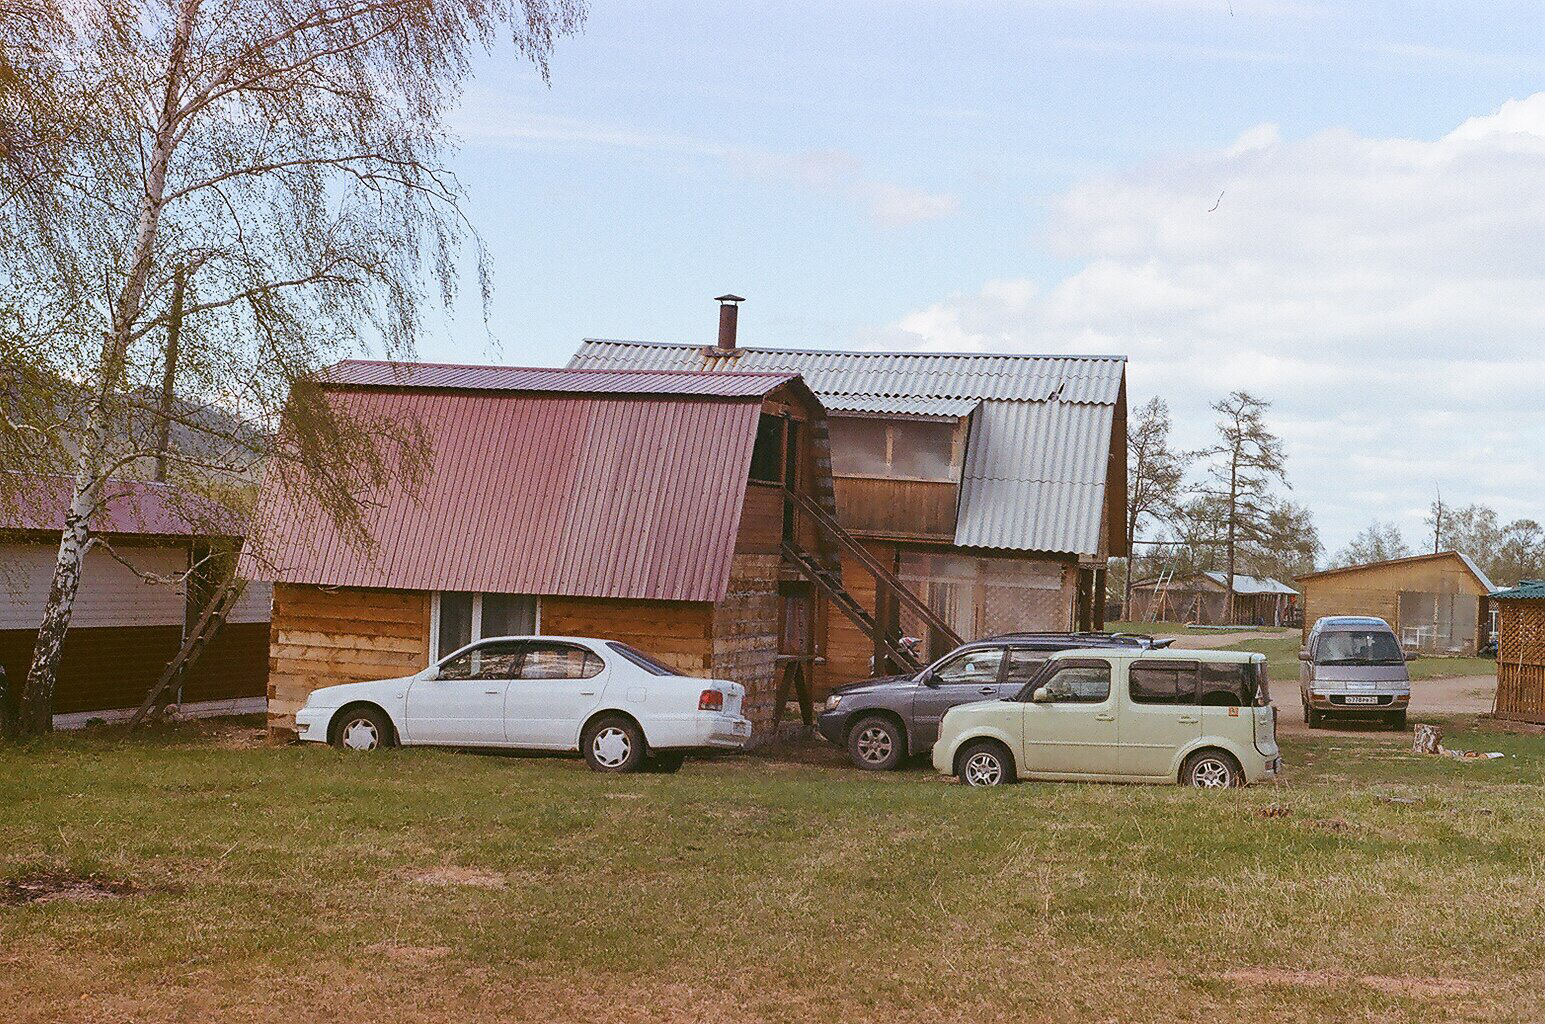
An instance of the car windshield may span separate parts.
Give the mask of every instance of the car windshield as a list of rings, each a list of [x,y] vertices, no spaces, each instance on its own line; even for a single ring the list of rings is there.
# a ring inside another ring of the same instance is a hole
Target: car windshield
[[[1387,631],[1369,630],[1365,631],[1335,631],[1325,633],[1322,637],[1316,659],[1318,665],[1378,665],[1401,664],[1404,660],[1401,650],[1393,634]]]
[[[628,661],[650,673],[657,676],[674,676],[679,673],[664,665],[654,658],[635,648],[623,643],[608,641],[607,646]]]

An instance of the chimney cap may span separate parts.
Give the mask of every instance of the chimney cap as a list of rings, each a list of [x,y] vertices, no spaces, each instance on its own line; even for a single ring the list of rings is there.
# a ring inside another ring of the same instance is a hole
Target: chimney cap
[[[737,303],[745,301],[743,297],[728,293],[724,295],[717,296],[715,300],[722,303]]]

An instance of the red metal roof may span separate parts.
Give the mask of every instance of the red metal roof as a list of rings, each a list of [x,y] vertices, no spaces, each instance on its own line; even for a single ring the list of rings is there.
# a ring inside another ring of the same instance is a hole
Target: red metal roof
[[[239,537],[243,533],[238,517],[231,510],[211,500],[169,484],[113,479],[104,484],[104,501],[89,521],[93,532],[118,535]],[[66,476],[10,473],[0,487],[0,530],[61,532],[73,493],[73,480]]]
[[[612,372],[611,394],[407,390],[397,387],[337,390],[332,397],[358,415],[419,422],[432,448],[431,469],[416,494],[397,487],[367,497],[366,526],[376,545],[371,551],[340,532],[270,472],[264,486],[249,572],[257,578],[305,584],[702,601],[718,600],[726,589],[763,394],[788,378],[761,381],[747,397],[629,394],[623,377],[658,376]],[[540,392],[574,372],[430,367],[412,380],[474,379],[484,383],[546,373]],[[351,383],[367,364],[346,364]]]
[[[517,392],[680,395],[707,397],[760,397],[800,375],[796,372],[777,371],[723,373],[669,370],[566,369],[357,360],[345,360],[323,371],[321,379],[326,385],[407,389],[448,389]]]

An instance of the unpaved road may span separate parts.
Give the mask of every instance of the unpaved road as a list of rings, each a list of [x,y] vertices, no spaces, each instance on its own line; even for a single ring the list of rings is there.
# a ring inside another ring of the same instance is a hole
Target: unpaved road
[[[1485,713],[1491,711],[1496,683],[1495,676],[1485,675],[1412,681],[1413,693],[1409,716],[1413,721],[1421,721],[1424,715],[1440,715]],[[1307,734],[1311,732],[1303,721],[1303,708],[1296,680],[1272,680],[1273,703],[1279,708],[1279,731],[1285,734]],[[1386,727],[1376,721],[1360,722],[1341,719],[1330,719],[1328,728],[1313,730],[1314,734],[1349,734],[1375,732]]]
[[[1192,650],[1224,648],[1239,643],[1260,639],[1279,639],[1294,635],[1292,631],[1242,631],[1229,633],[1188,635],[1171,635],[1173,649],[1188,649]]]

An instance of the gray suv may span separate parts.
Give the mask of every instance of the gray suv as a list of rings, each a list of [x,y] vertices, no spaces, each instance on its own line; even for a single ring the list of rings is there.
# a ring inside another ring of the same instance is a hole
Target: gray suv
[[[915,675],[877,678],[834,688],[817,720],[818,731],[830,742],[846,749],[855,766],[868,770],[890,770],[898,767],[907,756],[924,753],[934,745],[944,713],[956,705],[1016,695],[1053,652],[1084,648],[1159,648],[1169,645],[1170,640],[1132,634],[1090,633],[1019,633],[990,637],[960,646]]]

